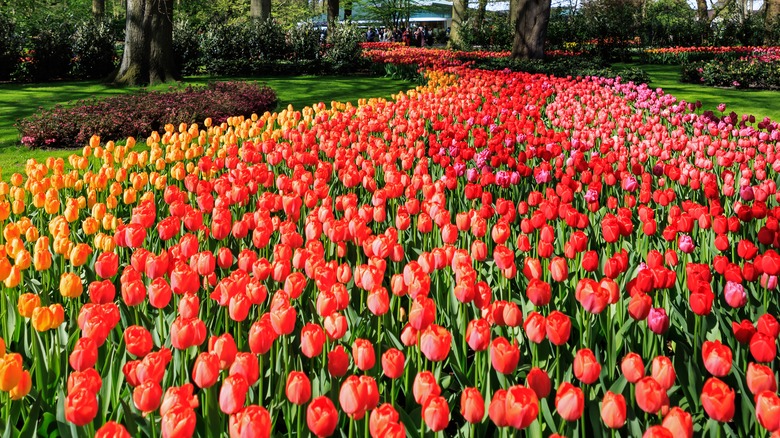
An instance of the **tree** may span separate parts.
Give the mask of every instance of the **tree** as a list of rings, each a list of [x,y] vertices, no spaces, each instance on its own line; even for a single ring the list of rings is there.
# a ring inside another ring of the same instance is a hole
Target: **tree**
[[[177,79],[178,75],[174,63],[172,36],[173,0],[127,0],[127,6],[125,40],[124,50],[120,66],[111,78],[114,83],[126,85],[141,85],[167,82]]]
[[[103,17],[105,10],[105,0],[92,0],[92,12],[93,16],[97,19],[101,19]]]
[[[544,57],[544,46],[549,19],[551,11],[551,0],[517,0],[517,6],[515,10],[515,29],[512,53],[513,58],[532,59],[540,59]]]
[[[424,9],[415,3],[407,0],[360,0],[358,3],[362,12],[358,18],[380,22],[384,26],[390,28],[400,28],[405,27],[409,16],[418,11],[422,11]],[[345,19],[347,17],[345,8]]]
[[[335,25],[339,18],[339,0],[327,0],[327,23],[329,31],[334,28]]]
[[[459,47],[462,45],[461,32],[462,27],[463,27],[468,16],[468,0],[453,0],[452,13],[452,19],[450,33],[449,45],[452,47]]]
[[[250,16],[254,19],[258,19],[262,21],[265,21],[271,18],[271,0],[251,0],[250,5]]]
[[[764,43],[768,45],[778,42],[776,40],[777,26],[780,25],[780,0],[765,0],[765,13],[764,22],[765,32]]]

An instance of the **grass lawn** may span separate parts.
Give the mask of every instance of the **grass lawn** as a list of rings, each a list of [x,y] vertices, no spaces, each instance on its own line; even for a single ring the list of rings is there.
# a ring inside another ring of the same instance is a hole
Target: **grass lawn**
[[[19,145],[18,131],[13,127],[16,120],[33,114],[41,107],[45,108],[69,101],[93,97],[104,97],[136,91],[139,88],[121,88],[106,85],[92,81],[31,84],[0,84],[0,167],[3,179],[7,180],[15,172],[23,172],[25,162],[30,157],[42,162],[47,157],[52,156],[66,158],[73,150],[30,150]],[[328,104],[332,101],[339,101],[356,103],[358,99],[372,97],[385,97],[415,87],[411,82],[378,77],[328,76],[307,76],[289,77],[279,76],[277,77],[243,78],[266,83],[277,91],[279,99],[279,108],[286,108],[289,103],[298,108],[320,102]],[[203,84],[215,78],[188,78],[182,81],[186,84]],[[157,90],[166,90],[169,85],[151,87]]]
[[[704,109],[716,110],[717,104],[726,103],[727,112],[733,111],[739,114],[745,113],[754,115],[759,120],[766,116],[776,121],[780,121],[780,91],[739,90],[718,88],[707,86],[680,82],[680,67],[675,65],[661,65],[632,63],[630,64],[615,64],[614,68],[629,67],[639,67],[646,71],[651,79],[650,86],[663,88],[665,92],[687,102],[701,101]]]

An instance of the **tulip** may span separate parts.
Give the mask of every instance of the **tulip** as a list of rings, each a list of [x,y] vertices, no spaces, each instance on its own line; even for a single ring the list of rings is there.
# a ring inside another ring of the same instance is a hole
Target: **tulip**
[[[384,352],[381,359],[383,374],[390,379],[396,379],[403,376],[405,359],[403,352],[394,348],[391,348]]]
[[[40,307],[41,303],[40,297],[36,294],[30,293],[26,293],[19,296],[17,304],[17,308],[20,315],[26,318],[31,318],[34,310],[39,307]]]
[[[348,377],[342,384],[339,394],[339,400],[342,410],[351,418],[357,420],[362,419],[366,411],[366,399],[367,395],[365,386],[361,385],[360,379],[354,375]]]
[[[716,377],[712,377],[705,382],[700,396],[702,406],[709,417],[719,422],[729,422],[733,417],[735,410],[734,402],[735,398],[734,390]]]
[[[536,394],[532,389],[518,385],[510,387],[507,391],[505,403],[506,405],[506,419],[509,425],[516,429],[521,430],[529,426],[537,418],[539,411],[538,400]]]
[[[664,404],[668,403],[668,398],[663,388],[653,377],[647,376],[636,382],[635,393],[636,404],[644,411],[651,414],[654,414],[658,412]]]
[[[91,338],[84,337],[77,340],[73,350],[69,358],[69,362],[72,368],[77,371],[82,371],[88,368],[94,367],[98,358],[98,347],[96,342]]]
[[[65,420],[78,426],[83,426],[89,423],[94,419],[98,412],[98,405],[96,395],[82,388],[68,394],[65,400]]]
[[[441,390],[433,374],[427,371],[422,371],[417,374],[413,383],[413,393],[415,401],[420,405],[424,405],[429,398],[439,396],[441,392]]]
[[[328,358],[327,365],[329,374],[334,377],[343,377],[347,372],[349,365],[349,357],[342,345],[337,345],[332,351],[328,353]]]
[[[70,393],[74,392],[80,388],[86,388],[89,392],[97,394],[102,387],[102,379],[97,371],[93,368],[90,368],[83,371],[74,371],[68,376],[67,387],[67,392]]]
[[[460,406],[462,415],[466,421],[473,424],[480,423],[483,419],[485,415],[485,402],[478,388],[468,387],[463,390],[461,397],[461,401]]]
[[[238,374],[245,378],[249,386],[255,385],[259,377],[259,364],[257,356],[251,353],[240,352],[236,354],[235,359],[229,369],[229,375],[233,375]]]
[[[702,356],[705,367],[713,376],[722,377],[728,374],[732,365],[732,353],[729,347],[716,340],[717,341],[705,341],[702,347]]]
[[[645,372],[644,365],[641,356],[632,352],[625,356],[621,364],[621,370],[624,376],[629,383],[636,383],[644,376]]]
[[[434,396],[427,399],[422,408],[422,415],[427,427],[434,432],[438,432],[444,430],[449,423],[449,408],[445,399],[440,396]]]
[[[669,329],[670,321],[665,309],[661,308],[651,308],[647,316],[647,323],[648,327],[653,333],[661,335],[666,333]]]
[[[676,378],[676,373],[673,365],[670,359],[665,356],[657,356],[653,361],[651,366],[652,370],[651,374],[654,380],[659,383],[664,390],[667,391],[673,386]]]
[[[506,405],[507,391],[499,388],[493,395],[489,406],[488,413],[491,420],[497,427],[507,427],[509,424],[507,417]]]
[[[576,421],[581,417],[584,409],[584,395],[581,389],[574,386],[567,382],[565,382],[560,385],[556,394],[555,403],[556,409],[561,417],[567,421]]]
[[[601,410],[601,419],[608,428],[613,429],[619,429],[626,423],[626,401],[622,394],[616,394],[608,390],[602,401]]]
[[[20,400],[29,394],[32,387],[32,382],[29,370],[23,370],[19,380],[15,387],[10,390],[9,394],[10,400]]]
[[[234,362],[237,354],[237,347],[231,334],[226,333],[218,337],[212,336],[209,340],[209,353],[216,355],[219,359],[219,368],[222,370],[228,369]]]
[[[586,384],[593,384],[598,378],[601,371],[601,366],[590,349],[581,349],[576,354],[574,358],[573,368],[575,377],[583,383]]]
[[[62,296],[68,298],[78,298],[82,294],[83,290],[83,286],[80,279],[77,274],[71,273],[63,273],[61,276],[59,289]]]
[[[508,343],[510,342],[504,337],[496,337],[491,344],[490,358],[494,369],[503,374],[510,374],[514,372],[520,360],[520,353],[517,345]]]
[[[111,421],[109,421],[102,426],[96,431],[95,438],[131,438],[130,433],[121,424]]]
[[[548,338],[553,345],[560,346],[566,344],[569,338],[571,327],[571,322],[568,316],[556,310],[551,312],[546,319],[546,331]]]
[[[319,356],[322,352],[325,341],[325,333],[319,325],[309,323],[304,326],[301,331],[301,350],[304,355],[310,359],[314,357]]]
[[[689,438],[693,438],[693,423],[691,415],[678,407],[673,407],[666,415],[663,420],[662,425],[665,428],[670,431],[673,437]]]
[[[219,398],[219,402],[220,410],[227,415],[231,415],[236,413],[243,409],[249,387],[248,383],[244,377],[238,374],[234,374],[225,378],[220,389]]]
[[[393,424],[397,424],[400,418],[398,413],[392,405],[385,403],[372,411],[370,415],[369,424],[369,430],[371,437],[377,437],[384,436],[388,430]]]
[[[136,408],[137,409],[145,413],[153,412],[160,406],[162,399],[162,389],[159,383],[152,381],[146,381],[135,387],[133,391],[133,401]]]
[[[214,354],[208,353],[201,353],[197,358],[193,367],[192,376],[193,382],[200,388],[208,388],[214,385],[217,381],[219,377],[219,357]]]
[[[305,373],[298,371],[293,371],[289,373],[285,389],[287,398],[292,403],[298,405],[302,405],[306,403],[311,396],[311,384],[308,377]]]
[[[356,339],[352,347],[352,351],[353,359],[357,368],[363,371],[367,371],[374,367],[376,359],[373,345],[370,340],[362,339]]]
[[[250,405],[230,417],[229,428],[230,437],[243,437],[241,436],[264,438],[269,438],[271,434],[271,420],[270,415],[266,409],[262,407],[254,405]]]
[[[338,423],[338,413],[332,401],[327,396],[319,396],[312,401],[307,408],[306,418],[308,427],[311,432],[318,437],[329,437],[334,433]]]
[[[452,335],[444,328],[435,324],[430,324],[420,335],[419,344],[420,350],[428,360],[436,362],[445,360],[450,352],[452,340]]]
[[[186,384],[179,387],[171,387],[167,388],[160,407],[160,415],[165,416],[167,412],[179,406],[195,409],[199,406],[199,400],[193,393],[194,388],[192,384]]]

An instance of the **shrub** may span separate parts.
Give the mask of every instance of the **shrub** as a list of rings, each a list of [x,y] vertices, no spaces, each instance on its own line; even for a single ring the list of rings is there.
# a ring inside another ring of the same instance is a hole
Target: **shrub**
[[[353,23],[340,23],[330,29],[328,39],[330,45],[325,58],[330,62],[334,70],[338,72],[345,72],[352,71],[360,65],[362,49],[360,43],[363,39],[361,31]]]
[[[72,75],[78,78],[99,78],[107,76],[115,67],[117,59],[114,46],[117,38],[110,23],[103,21],[85,21],[78,24],[72,38],[72,52],[73,56]]]
[[[290,52],[286,43],[285,32],[279,23],[273,19],[269,19],[264,21],[253,21],[249,24],[250,34],[250,40],[246,43],[250,45],[253,57],[258,56],[265,60],[278,60],[287,58]]]
[[[192,87],[164,92],[143,92],[139,94],[127,95],[98,100],[81,101],[70,107],[59,105],[51,109],[43,110],[32,116],[18,121],[15,126],[19,130],[22,144],[31,148],[57,148],[76,147],[86,144],[92,135],[116,139],[132,136],[144,136],[168,124],[200,122],[209,117],[216,123],[221,123],[231,116],[261,114],[276,108],[277,100],[275,92],[269,87],[247,82],[214,82],[206,86]]]
[[[292,27],[288,32],[288,38],[290,49],[292,53],[292,58],[298,60],[312,60],[319,59],[321,47],[320,36],[319,30],[314,26],[312,22],[305,22]]]
[[[201,51],[203,58],[203,65],[208,73],[218,75],[244,75],[251,72],[252,54],[252,37],[249,26],[245,23],[237,23],[212,26],[203,34],[201,41]]]
[[[200,73],[202,58],[200,34],[202,32],[188,20],[184,19],[179,19],[174,22],[173,31],[173,49],[176,62],[179,67],[182,74],[189,75]]]
[[[22,46],[22,40],[17,30],[16,23],[9,17],[4,14],[0,14],[0,80],[8,80],[19,62]]]
[[[780,89],[780,55],[770,54],[748,56],[735,59],[718,59],[706,62],[694,63],[685,63],[682,68],[681,81],[720,87],[728,87],[760,89]]]
[[[532,73],[540,73],[562,77],[591,76],[612,78],[620,76],[623,82],[649,83],[649,76],[644,70],[635,67],[617,70],[612,69],[601,59],[597,57],[571,56],[563,56],[537,60],[525,60],[510,58],[490,58],[476,61],[475,67],[491,70],[498,70],[507,69]]]
[[[72,55],[71,44],[71,37],[74,33],[74,26],[67,22],[56,22],[52,20],[30,30],[29,46],[30,64],[29,77],[25,78],[37,81],[43,81],[63,78],[70,74]]]
[[[514,32],[505,16],[491,14],[487,16],[482,24],[473,19],[467,19],[461,31],[461,40],[464,50],[473,50],[477,48],[490,51],[498,51],[511,50],[514,36]]]

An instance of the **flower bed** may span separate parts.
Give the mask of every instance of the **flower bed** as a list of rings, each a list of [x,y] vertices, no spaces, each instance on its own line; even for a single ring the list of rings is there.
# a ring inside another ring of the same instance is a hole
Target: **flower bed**
[[[646,49],[641,54],[641,59],[643,63],[657,64],[678,64],[703,61],[709,61],[715,59],[720,59],[724,60],[737,58],[757,52],[771,51],[775,51],[779,48],[773,47],[745,46],[710,47],[680,47],[658,48]]]
[[[131,136],[145,135],[168,124],[192,123],[209,117],[221,124],[230,116],[258,114],[275,109],[277,102],[275,91],[266,86],[244,82],[216,82],[205,86],[192,87],[166,92],[145,92],[108,98],[83,101],[67,106],[59,105],[51,109],[43,110],[17,122],[16,126],[20,133],[21,143],[30,148],[71,148],[85,146],[93,135],[106,138],[120,138]]]
[[[759,435],[778,430],[777,368],[779,243],[776,144],[780,136],[778,123],[730,114],[694,113],[695,106],[640,85],[601,78],[576,79],[456,67],[428,72],[428,83],[391,100],[372,99],[357,107],[339,103],[202,125],[171,125],[147,138],[148,151],[93,141],[68,159],[28,164],[26,173],[0,185],[4,251],[0,266],[3,285],[0,368],[4,415],[12,436],[27,431],[105,436],[329,436],[333,435],[389,437],[445,435],[498,436],[524,429],[529,436],[630,436]]]
[[[682,63],[682,81],[687,82],[698,83],[711,86],[760,89],[780,89],[780,51],[774,48],[761,50],[755,50],[749,55],[733,59],[716,59],[704,62]]]

